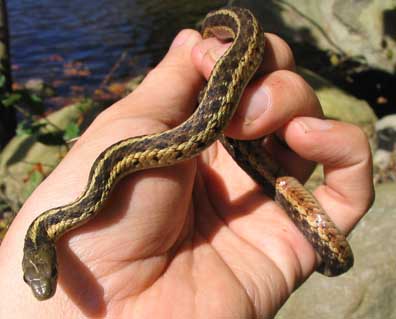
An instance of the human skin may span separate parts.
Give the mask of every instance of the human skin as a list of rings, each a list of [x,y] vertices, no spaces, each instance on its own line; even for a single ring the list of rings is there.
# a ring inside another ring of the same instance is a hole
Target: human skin
[[[21,265],[24,236],[29,225],[36,216],[47,209],[67,203],[78,197],[84,188],[93,161],[106,147],[123,138],[166,130],[184,121],[196,106],[197,95],[214,64],[215,59],[224,52],[226,46],[213,39],[205,40],[194,30],[183,30],[176,38],[166,56],[135,91],[100,114],[50,176],[40,185],[26,202],[10,228],[0,248],[0,318],[265,318],[272,317],[289,296],[317,267],[319,259],[311,246],[279,206],[265,195],[262,191],[234,162],[218,142],[195,159],[170,167],[137,172],[125,178],[116,186],[110,199],[96,219],[62,237],[57,244],[59,270],[58,286],[55,297],[41,303],[34,298],[29,287],[23,282]],[[360,129],[350,124],[319,119],[323,117],[319,102],[311,88],[295,73],[293,56],[287,44],[275,35],[266,34],[267,42],[264,60],[259,75],[247,88],[238,110],[226,131],[227,135],[240,139],[253,139],[275,132],[285,143],[269,142],[267,147],[287,170],[304,182],[313,169],[313,161],[324,164],[325,183],[315,190],[315,195],[342,232],[347,235],[373,202],[370,149],[366,137]]]

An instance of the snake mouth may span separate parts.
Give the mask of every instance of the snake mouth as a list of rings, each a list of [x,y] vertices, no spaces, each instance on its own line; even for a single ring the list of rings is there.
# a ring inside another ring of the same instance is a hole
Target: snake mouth
[[[30,286],[34,295],[38,300],[42,301],[51,298],[55,293],[56,289],[56,285],[53,280],[49,279],[45,280],[40,280],[36,279],[38,280],[31,280],[29,283]]]

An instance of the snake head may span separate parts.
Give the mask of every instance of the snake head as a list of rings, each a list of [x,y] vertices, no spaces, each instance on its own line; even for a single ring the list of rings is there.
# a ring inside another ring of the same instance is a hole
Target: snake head
[[[24,275],[24,280],[31,288],[35,297],[39,300],[45,300],[53,296],[56,290],[57,274],[56,255],[55,246],[51,244],[43,244],[38,246],[30,245],[29,243],[25,243],[24,254],[22,264]]]

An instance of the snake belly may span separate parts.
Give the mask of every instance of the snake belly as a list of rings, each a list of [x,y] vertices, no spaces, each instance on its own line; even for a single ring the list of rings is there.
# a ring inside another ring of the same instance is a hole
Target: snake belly
[[[291,177],[285,177],[276,163],[266,153],[257,150],[257,141],[239,141],[224,137],[223,132],[235,112],[245,88],[262,62],[265,42],[264,34],[257,20],[249,10],[234,7],[215,11],[208,14],[203,22],[202,33],[204,38],[215,36],[222,39],[233,39],[232,44],[214,66],[205,89],[201,94],[199,104],[194,112],[185,122],[170,130],[160,133],[130,138],[117,142],[103,151],[97,158],[92,166],[86,187],[82,195],[71,203],[45,211],[31,223],[25,237],[22,265],[25,282],[30,286],[35,297],[39,300],[44,300],[53,296],[56,290],[57,272],[56,241],[67,232],[87,222],[99,212],[117,182],[126,175],[138,171],[158,167],[170,166],[195,157],[214,142],[219,139],[241,167],[261,185],[268,194],[282,205],[307,238],[312,243],[322,260],[320,270],[327,275],[336,275],[347,270],[353,263],[352,253],[345,238],[337,229],[312,195]],[[312,210],[322,222],[313,221]]]

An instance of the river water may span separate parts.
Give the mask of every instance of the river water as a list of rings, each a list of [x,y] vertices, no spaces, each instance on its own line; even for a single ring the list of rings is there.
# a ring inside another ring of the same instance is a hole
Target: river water
[[[155,65],[166,51],[172,39],[182,27],[195,27],[196,22],[209,11],[224,5],[225,1],[215,0],[194,1],[172,0],[87,0],[83,1],[79,0],[12,0],[8,3],[8,9],[14,82],[22,83],[31,78],[40,78],[56,87],[58,94],[65,95],[72,94],[70,87],[81,87],[86,95],[96,89],[122,55],[124,57],[115,74],[116,80],[129,77],[148,67]]]

